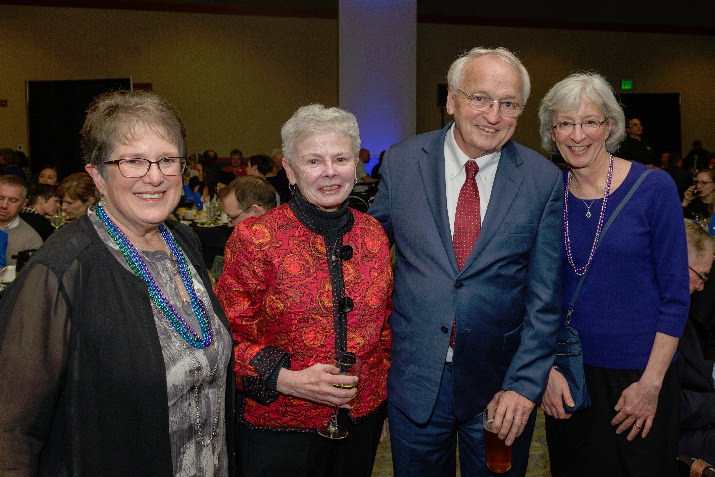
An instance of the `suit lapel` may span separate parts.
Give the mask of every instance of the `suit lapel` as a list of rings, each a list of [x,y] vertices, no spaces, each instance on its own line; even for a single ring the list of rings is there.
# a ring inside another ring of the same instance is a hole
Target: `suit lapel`
[[[454,253],[446,201],[445,170],[444,145],[446,134],[453,123],[449,123],[438,135],[428,147],[423,149],[424,154],[419,156],[418,165],[423,180],[425,195],[447,256],[453,268],[458,271],[455,253]]]
[[[487,210],[478,239],[471,253],[465,262],[462,272],[463,273],[476,261],[493,238],[501,225],[518,193],[524,177],[519,173],[518,168],[523,161],[519,155],[513,142],[509,140],[502,149]]]

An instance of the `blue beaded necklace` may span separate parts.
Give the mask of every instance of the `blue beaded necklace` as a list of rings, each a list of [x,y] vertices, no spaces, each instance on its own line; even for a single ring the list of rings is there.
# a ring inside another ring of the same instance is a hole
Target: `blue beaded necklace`
[[[198,297],[194,288],[190,270],[183,253],[173,237],[163,224],[159,225],[160,234],[176,259],[181,280],[190,298],[191,306],[199,323],[203,339],[198,335],[175,310],[164,295],[147,269],[141,256],[129,240],[107,215],[101,202],[97,208],[95,214],[104,224],[108,233],[117,245],[134,274],[147,283],[151,300],[163,313],[176,331],[186,342],[195,348],[202,349],[212,344],[211,326],[203,303]]]

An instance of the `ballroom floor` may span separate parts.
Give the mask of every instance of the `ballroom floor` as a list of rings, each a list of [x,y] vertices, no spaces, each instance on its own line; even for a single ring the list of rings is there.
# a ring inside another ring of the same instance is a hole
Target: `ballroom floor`
[[[537,418],[535,430],[531,446],[528,466],[526,477],[550,477],[548,451],[547,451],[544,427],[544,416],[542,410],[537,410]],[[374,477],[391,477],[393,474],[390,447],[389,435],[379,446],[372,475]],[[457,466],[457,476],[461,476],[458,464]]]

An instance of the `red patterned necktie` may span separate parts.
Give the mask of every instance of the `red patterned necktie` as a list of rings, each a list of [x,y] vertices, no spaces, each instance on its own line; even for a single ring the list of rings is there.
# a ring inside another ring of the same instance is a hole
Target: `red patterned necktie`
[[[467,258],[471,252],[475,244],[481,228],[480,209],[480,202],[479,193],[475,178],[479,169],[477,163],[473,161],[468,161],[465,166],[467,176],[459,194],[455,217],[454,228],[453,244],[459,268],[461,270]],[[454,340],[456,333],[456,319],[455,317],[450,340],[450,346],[454,347]]]

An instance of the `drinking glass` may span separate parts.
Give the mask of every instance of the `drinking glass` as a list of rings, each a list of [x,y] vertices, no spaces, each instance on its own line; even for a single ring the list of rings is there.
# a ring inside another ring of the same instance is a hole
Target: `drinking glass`
[[[340,374],[343,375],[355,376],[359,378],[360,374],[361,362],[353,353],[336,351],[333,363],[334,366],[340,369]],[[318,433],[322,436],[332,439],[341,439],[347,436],[348,432],[339,426],[337,421],[338,413],[338,406],[334,406],[334,412],[331,419],[328,423],[317,428]],[[344,389],[350,389],[356,387],[359,383],[353,383],[346,385],[333,384],[333,386]]]
[[[512,447],[506,445],[504,440],[500,439],[496,433],[492,429],[496,407],[493,406],[483,411],[482,416],[485,441],[485,449],[488,469],[495,473],[501,474],[509,471],[511,467]]]
[[[50,222],[55,229],[56,230],[62,226],[65,222],[66,217],[63,209],[59,208],[58,208],[57,212],[53,215],[50,218]]]

